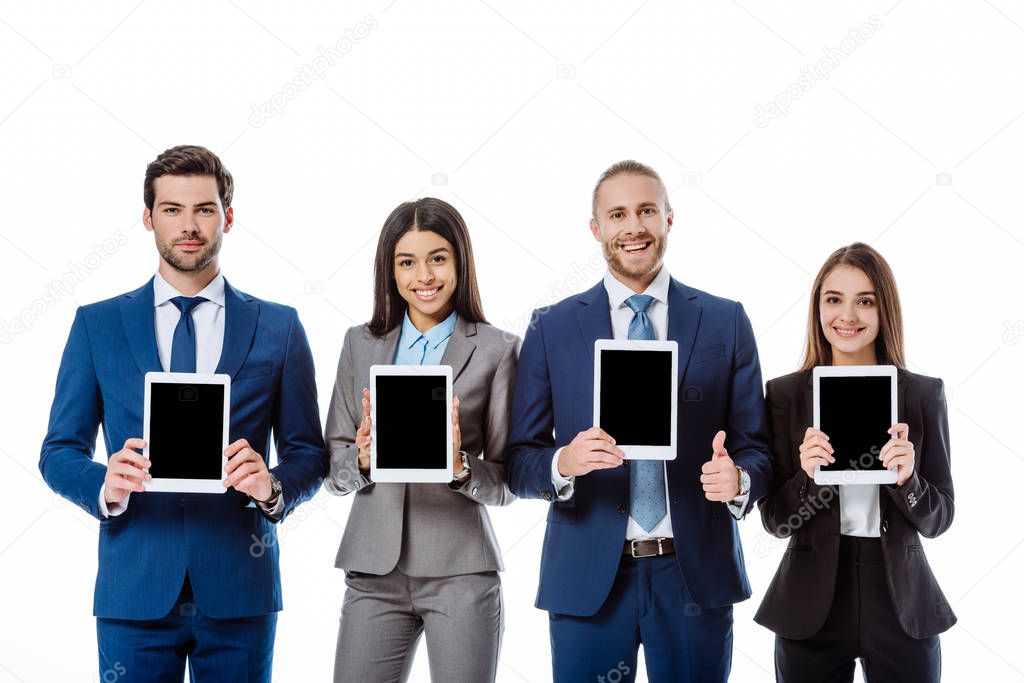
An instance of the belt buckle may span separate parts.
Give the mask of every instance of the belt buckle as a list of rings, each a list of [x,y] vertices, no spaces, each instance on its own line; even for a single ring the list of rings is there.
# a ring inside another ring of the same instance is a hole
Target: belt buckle
[[[657,552],[646,554],[637,554],[637,547],[638,539],[631,540],[630,545],[630,554],[634,559],[658,556],[664,554],[662,543],[663,539],[661,538],[655,539],[641,539],[644,541],[648,541],[657,540]]]

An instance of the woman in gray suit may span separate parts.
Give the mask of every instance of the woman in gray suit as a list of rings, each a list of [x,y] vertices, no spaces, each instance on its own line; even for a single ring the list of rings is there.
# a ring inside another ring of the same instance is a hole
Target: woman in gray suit
[[[376,250],[374,313],[370,322],[347,330],[326,425],[326,440],[331,457],[331,472],[325,486],[338,495],[356,493],[335,564],[345,570],[346,592],[341,614],[334,674],[335,681],[381,682],[406,681],[420,635],[425,632],[433,681],[477,683],[494,680],[503,626],[501,587],[497,572],[503,569],[500,551],[484,505],[506,505],[514,499],[505,482],[503,456],[516,371],[518,338],[486,323],[482,312],[470,239],[463,219],[454,207],[438,199],[425,198],[399,205],[385,221]],[[370,397],[367,388],[371,364],[449,364],[454,379],[453,436],[455,478],[448,484],[374,483],[370,478]]]

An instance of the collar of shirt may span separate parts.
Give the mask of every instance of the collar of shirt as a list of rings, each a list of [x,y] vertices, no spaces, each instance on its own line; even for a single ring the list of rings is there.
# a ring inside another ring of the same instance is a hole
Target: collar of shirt
[[[604,275],[604,285],[608,295],[610,307],[613,311],[624,306],[626,299],[637,293],[614,277],[610,270]],[[667,305],[667,300],[670,281],[670,275],[666,266],[662,265],[657,275],[643,293],[652,297],[657,301]]]
[[[451,314],[443,321],[423,333],[418,330],[411,321],[407,312],[404,317],[402,331],[398,348],[409,349],[423,337],[426,341],[427,349],[431,350],[435,349],[452,335],[457,319],[457,313],[453,310]]]
[[[221,307],[225,307],[225,281],[222,274],[218,273],[216,277],[203,289],[195,296],[201,296]],[[159,307],[177,296],[185,296],[171,285],[157,272],[154,279],[154,306]]]

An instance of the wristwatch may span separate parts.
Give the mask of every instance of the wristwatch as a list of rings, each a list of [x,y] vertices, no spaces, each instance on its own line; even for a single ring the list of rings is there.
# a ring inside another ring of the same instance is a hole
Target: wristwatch
[[[271,485],[271,493],[266,500],[258,500],[254,498],[253,500],[262,505],[268,507],[272,507],[277,504],[278,499],[282,492],[282,487],[280,482],[273,473],[269,473]]]
[[[457,487],[462,485],[469,479],[471,474],[470,457],[466,451],[460,451],[459,454],[463,467],[462,471],[453,477],[453,483],[457,485]]]
[[[751,486],[751,480],[747,471],[741,467],[737,466],[736,467],[738,473],[739,487],[739,491],[738,496],[744,496],[749,494]]]

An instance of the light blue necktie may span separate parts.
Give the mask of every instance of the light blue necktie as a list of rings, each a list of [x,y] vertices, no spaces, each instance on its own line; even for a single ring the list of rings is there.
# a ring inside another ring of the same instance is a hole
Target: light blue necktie
[[[655,460],[634,460],[630,467],[630,515],[645,531],[650,532],[666,515],[666,506],[663,462]],[[635,313],[628,329],[628,340],[655,340],[656,336],[653,326],[646,312],[654,298],[648,295],[634,295],[625,300],[625,304]]]
[[[180,310],[181,316],[173,334],[170,365],[170,372],[185,372],[192,373],[196,372],[196,339],[192,315],[193,310],[201,303],[208,300],[203,297],[190,297],[178,296],[170,300]]]

